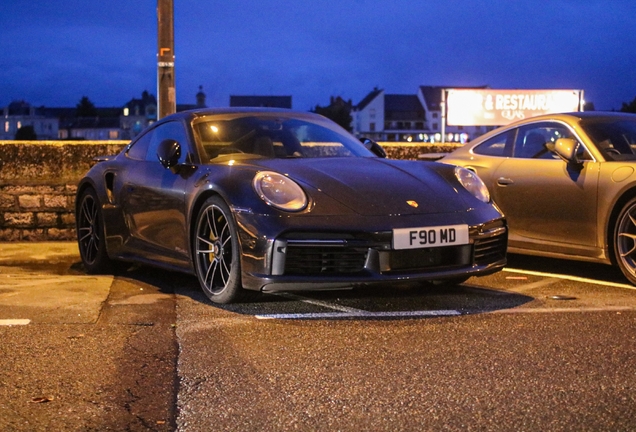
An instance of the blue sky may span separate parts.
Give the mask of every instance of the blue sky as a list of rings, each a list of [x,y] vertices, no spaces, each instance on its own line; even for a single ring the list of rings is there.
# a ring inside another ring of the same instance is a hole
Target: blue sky
[[[329,96],[339,96],[357,103],[376,86],[394,94],[415,94],[419,85],[465,86],[488,85],[493,88],[551,88],[584,89],[586,100],[594,102],[597,109],[615,109],[636,98],[636,33],[632,27],[636,14],[636,0],[517,0],[513,1],[457,0],[231,0],[174,0],[177,102],[194,104],[199,85],[203,85],[208,106],[228,106],[230,95],[292,95],[294,109],[304,110],[329,103]],[[75,106],[82,96],[87,96],[98,106],[121,106],[144,90],[156,93],[156,66],[157,36],[156,1],[12,0],[3,4],[0,25],[0,107],[19,98],[38,106]]]

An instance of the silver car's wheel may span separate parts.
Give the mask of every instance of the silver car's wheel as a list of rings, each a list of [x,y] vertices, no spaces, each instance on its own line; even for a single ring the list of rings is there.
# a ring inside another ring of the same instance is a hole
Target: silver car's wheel
[[[205,202],[199,213],[195,229],[194,250],[195,270],[201,286],[208,298],[216,303],[229,303],[237,300],[242,292],[240,280],[240,260],[236,226],[231,213],[224,201],[218,197],[212,197]]]
[[[636,284],[636,199],[633,199],[624,206],[618,217],[615,229],[614,240],[616,260],[622,272],[632,284]]]
[[[105,243],[104,227],[98,198],[94,190],[89,188],[84,191],[79,200],[79,205],[77,209],[76,226],[79,252],[84,266],[89,273],[99,273],[112,272],[113,268],[112,263],[107,254]]]

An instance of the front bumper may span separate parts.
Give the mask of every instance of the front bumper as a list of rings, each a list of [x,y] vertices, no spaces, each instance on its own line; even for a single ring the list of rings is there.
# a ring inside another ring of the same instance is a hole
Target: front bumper
[[[334,289],[377,283],[454,279],[491,274],[502,269],[506,264],[507,228],[504,218],[498,218],[485,223],[469,225],[469,244],[453,246],[403,250],[392,250],[392,231],[335,231],[290,229],[275,236],[258,238],[247,236],[244,230],[241,235],[243,252],[242,269],[242,282],[245,289],[267,291],[280,291]],[[263,253],[255,253],[259,248]],[[239,223],[239,228],[246,225]]]

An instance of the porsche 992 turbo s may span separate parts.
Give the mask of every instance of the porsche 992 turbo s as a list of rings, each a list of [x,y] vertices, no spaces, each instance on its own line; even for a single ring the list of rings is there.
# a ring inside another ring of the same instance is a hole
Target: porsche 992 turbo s
[[[116,156],[100,158],[78,185],[76,204],[76,227],[81,258],[88,273],[109,272],[118,261],[140,262],[196,275],[204,292],[215,303],[237,302],[249,290],[266,292],[294,290],[346,288],[378,283],[437,281],[457,284],[472,276],[494,273],[506,265],[507,227],[504,217],[491,200],[487,188],[475,174],[463,168],[427,162],[385,159],[381,148],[374,142],[363,143],[329,120],[316,114],[272,109],[204,109],[173,114],[151,125]]]

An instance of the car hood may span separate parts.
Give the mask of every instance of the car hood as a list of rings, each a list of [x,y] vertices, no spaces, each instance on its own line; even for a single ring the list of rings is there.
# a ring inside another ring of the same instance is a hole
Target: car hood
[[[427,162],[403,161],[375,158],[352,158],[334,158],[280,159],[260,160],[257,164],[263,168],[285,174],[300,183],[328,196],[357,213],[364,215],[409,214],[425,214],[459,212],[466,210],[466,205],[452,186],[437,173],[437,166]]]

